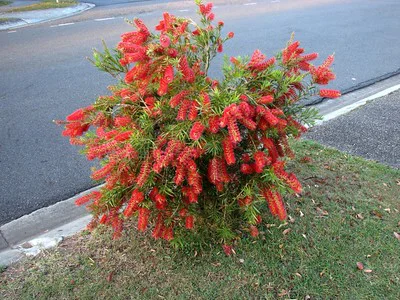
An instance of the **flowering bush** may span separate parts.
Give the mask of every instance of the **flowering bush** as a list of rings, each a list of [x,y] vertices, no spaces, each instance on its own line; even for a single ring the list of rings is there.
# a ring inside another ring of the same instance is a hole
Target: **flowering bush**
[[[187,231],[192,232],[200,228],[218,234],[228,255],[231,250],[229,244],[239,232],[247,231],[255,238],[258,234],[257,226],[262,222],[260,210],[266,203],[271,214],[283,220],[287,217],[282,195],[288,192],[301,193],[301,185],[294,174],[285,172],[285,160],[294,156],[288,144],[288,136],[299,137],[306,129],[302,124],[311,123],[316,116],[315,111],[296,105],[299,100],[316,94],[316,84],[324,85],[336,77],[329,68],[333,61],[333,56],[329,56],[321,66],[312,66],[311,61],[317,58],[317,53],[305,54],[298,41],[292,42],[276,56],[268,58],[257,49],[250,58],[233,57],[225,62],[222,82],[206,76],[211,60],[218,52],[222,52],[224,42],[235,35],[231,32],[225,37],[221,36],[222,21],[215,24],[211,3],[205,4],[197,1],[201,24],[165,13],[156,28],[159,33],[153,35],[139,18],[132,21],[138,30],[123,34],[115,51],[95,52],[93,61],[97,67],[119,79],[118,83],[110,88],[112,95],[99,97],[93,105],[77,110],[66,118],[63,134],[70,137],[71,144],[86,146],[83,151],[89,160],[100,159],[103,166],[92,173],[92,179],[106,182],[102,188],[77,200],[78,205],[87,204],[94,217],[89,227],[94,228],[98,223],[112,225],[115,239],[120,236],[127,218],[138,216],[137,229],[141,231],[151,230],[153,238],[178,241]],[[318,93],[324,97],[339,97],[339,91],[322,89]]]

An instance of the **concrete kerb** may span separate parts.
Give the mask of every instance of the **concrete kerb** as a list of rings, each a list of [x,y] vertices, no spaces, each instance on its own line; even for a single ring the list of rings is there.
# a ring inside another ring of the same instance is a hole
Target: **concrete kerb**
[[[98,186],[83,192],[73,197],[55,204],[51,206],[40,209],[30,214],[5,224],[0,227],[0,265],[8,265],[18,260],[25,255],[36,255],[43,249],[54,247],[66,237],[70,236],[84,229],[91,218],[84,207],[79,207],[75,205],[75,200],[93,191],[97,190],[102,186]]]
[[[56,20],[76,15],[95,7],[95,4],[82,2],[77,5],[69,7],[63,8],[58,8],[42,10],[36,10],[23,12],[3,13],[0,14],[0,17],[5,18],[16,19],[16,21],[7,23],[0,25],[0,30],[5,30],[14,29],[27,26]]]

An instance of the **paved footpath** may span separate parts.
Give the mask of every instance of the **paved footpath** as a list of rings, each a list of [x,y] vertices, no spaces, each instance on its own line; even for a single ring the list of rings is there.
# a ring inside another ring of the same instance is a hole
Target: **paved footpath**
[[[366,104],[348,113],[314,127],[305,135],[305,138],[311,139],[319,142],[324,145],[333,147],[345,152],[389,165],[396,168],[400,168],[400,89],[390,94],[369,102]]]

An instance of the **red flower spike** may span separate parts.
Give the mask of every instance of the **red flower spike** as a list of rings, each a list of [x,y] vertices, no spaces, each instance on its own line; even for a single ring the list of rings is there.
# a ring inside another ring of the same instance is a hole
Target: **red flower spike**
[[[198,105],[196,101],[192,101],[190,109],[187,117],[189,121],[190,120],[193,121],[197,118],[198,114]]]
[[[151,170],[151,165],[149,160],[146,160],[142,165],[138,176],[136,180],[138,186],[141,187],[144,185],[147,180]]]
[[[269,104],[273,102],[274,101],[274,97],[271,95],[266,95],[268,96],[263,96],[257,100],[257,103],[262,104]]]
[[[332,64],[334,60],[334,55],[329,55],[326,60],[325,60],[321,66],[327,68],[329,68]]]
[[[131,136],[133,132],[131,131],[126,131],[121,133],[116,136],[115,135],[115,140],[119,142],[122,142],[129,139]]]
[[[208,179],[211,183],[216,184],[219,180],[220,182],[219,172],[218,167],[219,169],[219,165],[218,158],[214,157],[209,161],[208,170]]]
[[[252,225],[251,227],[250,225],[250,235],[253,237],[257,237],[259,234],[259,232],[256,226]]]
[[[152,234],[153,238],[157,239],[162,237],[163,236],[164,226],[164,221],[163,217],[161,213],[159,213],[157,217],[157,220],[154,228]]]
[[[236,161],[234,151],[234,146],[230,139],[227,136],[222,142],[222,147],[224,152],[224,156],[227,164],[230,165],[236,164],[235,163]]]
[[[193,125],[189,135],[192,140],[199,140],[205,128],[206,127],[199,122],[195,122]]]
[[[242,164],[240,167],[240,171],[244,174],[249,175],[254,173],[254,170],[252,166],[248,164]]]
[[[229,32],[228,35],[227,35],[229,39],[230,39],[234,37],[234,32]]]
[[[208,127],[210,132],[212,133],[216,133],[218,132],[220,127],[219,125],[220,121],[218,116],[214,116],[209,118],[209,127]]]
[[[138,225],[138,231],[142,231],[143,232],[147,228],[149,216],[150,214],[150,210],[146,208],[139,208]]]
[[[138,205],[144,200],[144,194],[139,189],[135,189],[132,193],[132,194],[125,209],[123,214],[124,214],[125,217],[130,217],[134,211],[135,211],[138,209]]]
[[[194,217],[191,215],[190,215],[186,217],[185,220],[185,225],[186,229],[193,229],[194,223]]]
[[[169,103],[169,105],[173,108],[174,108],[179,105],[186,96],[189,95],[189,91],[183,90],[185,91],[183,91],[172,97]]]
[[[250,196],[246,196],[245,198],[238,199],[238,203],[240,207],[244,207],[250,205],[252,201],[252,198]]]
[[[66,117],[66,120],[69,121],[82,121],[84,119],[85,113],[84,115],[84,111],[83,109],[79,109],[75,111],[71,114]]]
[[[182,72],[184,80],[190,83],[194,82],[195,78],[193,70],[190,68],[186,56],[182,56],[179,62],[179,67],[181,72]]]
[[[176,119],[176,120],[181,121],[185,120],[189,109],[190,109],[192,102],[188,100],[184,100],[182,103],[182,104],[179,109]]]
[[[336,90],[322,89],[319,91],[319,95],[322,97],[329,98],[337,98],[341,96],[341,95],[340,91]]]
[[[126,116],[119,116],[114,119],[114,125],[117,127],[124,127],[128,125],[132,122],[130,117]]]
[[[91,200],[98,200],[100,199],[102,195],[101,192],[97,191],[94,191],[90,193],[75,200],[75,205],[80,206],[84,204],[85,204]]]
[[[227,256],[231,256],[233,253],[232,249],[233,250],[232,246],[226,244],[222,245],[222,247],[224,252]]]
[[[307,61],[305,62],[310,61],[316,59],[318,57],[318,53],[312,53],[305,55],[302,57],[302,61]]]
[[[111,161],[108,163],[100,169],[92,173],[91,178],[94,180],[100,180],[109,175],[112,171],[116,164],[114,161]]]
[[[170,46],[170,39],[167,35],[163,34],[161,34],[160,39],[160,43],[162,47],[166,48]]]
[[[240,132],[240,131],[236,122],[231,116],[229,119],[228,117],[228,122],[227,127],[228,125],[228,130],[229,136],[232,142],[235,144],[241,141],[242,139]]]
[[[173,230],[172,226],[171,226],[164,228],[164,229],[162,238],[168,241],[171,241],[173,238]]]

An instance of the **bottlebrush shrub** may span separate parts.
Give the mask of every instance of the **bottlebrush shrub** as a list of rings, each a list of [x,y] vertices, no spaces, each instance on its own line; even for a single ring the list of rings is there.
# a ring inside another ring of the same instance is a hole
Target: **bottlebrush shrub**
[[[329,68],[333,61],[333,56],[329,56],[321,66],[315,66],[310,62],[318,57],[316,53],[305,54],[299,43],[291,41],[277,56],[268,58],[258,49],[249,58],[233,57],[225,62],[222,81],[210,78],[207,74],[212,58],[223,49],[223,43],[235,35],[231,32],[222,37],[223,21],[215,23],[211,3],[205,4],[197,1],[201,23],[197,24],[190,19],[175,17],[166,12],[156,28],[157,33],[153,33],[137,18],[132,23],[137,30],[123,34],[117,47],[113,52],[105,48],[104,52],[95,51],[93,61],[98,68],[109,73],[118,79],[117,84],[108,88],[112,95],[99,97],[93,105],[79,109],[66,118],[63,135],[70,137],[71,144],[84,146],[83,152],[89,160],[100,159],[102,167],[92,172],[92,179],[106,182],[100,190],[89,194],[76,201],[78,205],[86,204],[93,216],[89,229],[103,223],[112,226],[115,238],[119,237],[128,218],[137,217],[137,230],[150,232],[154,238],[182,243],[182,237],[200,230],[218,234],[226,252],[230,253],[230,242],[241,232],[246,232],[255,237],[259,234],[257,227],[262,220],[260,213],[263,206],[268,206],[270,213],[283,221],[287,215],[282,195],[288,192],[301,193],[301,185],[294,173],[285,172],[285,161],[294,156],[288,144],[288,136],[298,137],[307,130],[302,124],[312,123],[316,116],[315,111],[296,104],[299,100],[317,94],[316,84],[324,85],[336,77]],[[325,97],[339,97],[339,91],[322,89],[318,92]]]

